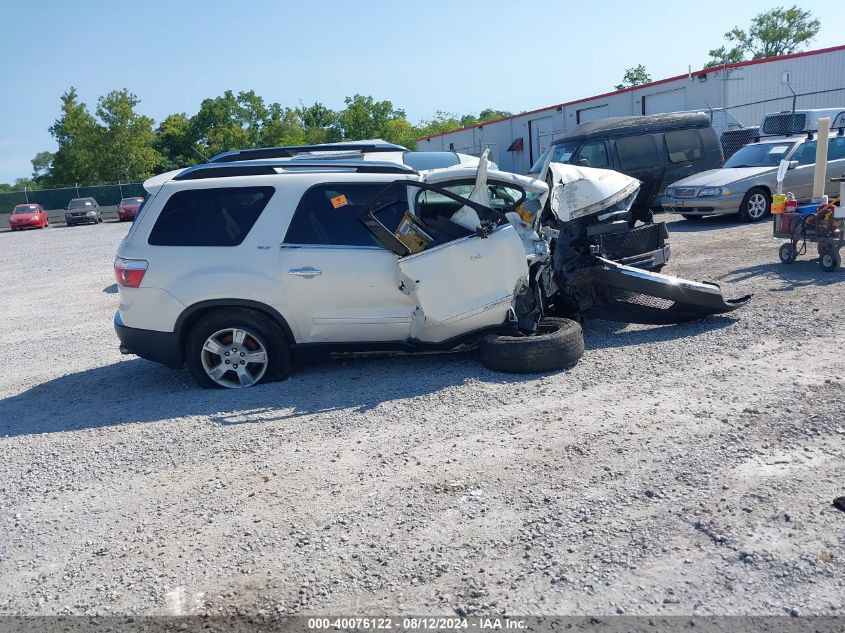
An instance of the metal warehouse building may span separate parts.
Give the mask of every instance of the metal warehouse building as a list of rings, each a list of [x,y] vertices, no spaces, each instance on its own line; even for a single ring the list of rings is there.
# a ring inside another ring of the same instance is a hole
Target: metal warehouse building
[[[490,151],[490,157],[501,169],[524,174],[556,136],[584,122],[605,117],[701,110],[709,114],[718,132],[737,127],[759,125],[764,114],[786,110],[845,106],[845,45],[771,58],[737,63],[693,72],[634,87],[555,105],[474,126],[419,139],[417,150],[451,150],[478,155],[487,147]]]

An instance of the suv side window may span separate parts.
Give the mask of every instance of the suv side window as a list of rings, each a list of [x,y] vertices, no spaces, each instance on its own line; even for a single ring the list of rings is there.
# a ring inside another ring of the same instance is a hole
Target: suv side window
[[[285,244],[300,244],[350,246],[382,246],[357,216],[365,207],[367,203],[386,187],[389,183],[335,183],[316,185],[305,192],[294,214],[284,239]],[[393,205],[392,209],[396,209],[397,217],[381,218],[391,230],[398,226],[402,213],[399,213],[399,205]],[[403,213],[408,207],[407,199],[405,200]]]
[[[642,135],[618,138],[616,141],[617,150],[622,171],[636,170],[642,168],[651,167],[658,164],[657,147],[654,139],[651,134],[644,134]]]
[[[673,163],[680,163],[701,160],[703,157],[703,150],[700,132],[694,128],[690,130],[678,130],[666,132],[664,136],[669,159]]]
[[[148,241],[149,245],[166,246],[236,246],[242,243],[276,190],[272,186],[259,186],[184,190],[174,193],[165,204],[152,229]]]
[[[577,164],[582,160],[587,161],[589,167],[598,168],[607,168],[609,164],[606,148],[604,141],[600,140],[598,141],[591,141],[584,143],[578,152],[576,158],[570,162]]]

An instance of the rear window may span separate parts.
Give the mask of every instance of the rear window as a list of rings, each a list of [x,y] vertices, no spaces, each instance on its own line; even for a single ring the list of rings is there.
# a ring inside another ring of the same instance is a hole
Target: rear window
[[[173,246],[206,246],[223,247],[240,245],[245,238],[266,206],[275,190],[272,186],[183,190],[173,194],[165,204],[154,225],[148,241],[150,245]]]
[[[617,139],[616,144],[621,170],[626,171],[652,167],[658,164],[657,147],[654,139],[651,134],[642,135],[622,138]]]
[[[695,161],[703,159],[703,147],[699,130],[679,130],[666,132],[664,136],[669,159],[672,163],[678,163]]]
[[[358,213],[366,207],[367,203],[386,187],[389,183],[358,183],[354,184],[342,183],[340,184],[324,184],[313,187],[304,194],[293,216],[284,241],[289,244],[331,245],[348,246],[382,246],[364,224],[358,219]],[[383,218],[391,228],[398,225],[401,213],[395,218]],[[404,209],[408,208],[406,199]]]

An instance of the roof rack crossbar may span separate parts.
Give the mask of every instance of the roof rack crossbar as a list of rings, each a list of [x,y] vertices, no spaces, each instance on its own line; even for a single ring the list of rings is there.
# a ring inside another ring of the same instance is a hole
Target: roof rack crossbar
[[[301,153],[310,152],[366,152],[370,153],[408,151],[405,147],[390,143],[382,142],[378,143],[341,143],[306,145],[272,147],[238,150],[219,153],[209,159],[208,163],[220,163],[277,158],[289,158]]]
[[[410,174],[418,174],[417,170],[407,166],[394,163],[371,161],[350,162],[304,161],[298,161],[294,163],[256,162],[247,164],[217,163],[207,163],[188,168],[172,179],[177,181],[227,177],[261,175],[273,175],[281,173],[302,172],[318,170],[336,170],[353,171],[357,173]]]

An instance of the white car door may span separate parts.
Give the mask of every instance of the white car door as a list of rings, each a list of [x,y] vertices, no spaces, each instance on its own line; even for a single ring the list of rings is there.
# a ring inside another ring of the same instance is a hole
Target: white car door
[[[405,341],[409,337],[415,305],[409,296],[401,291],[396,255],[378,243],[356,216],[365,203],[389,183],[382,182],[361,182],[360,175],[355,183],[329,183],[317,185],[305,192],[295,212],[280,249],[280,305],[284,306],[285,315],[292,320],[301,343],[325,343]]]
[[[371,221],[368,225],[386,246],[396,253],[400,288],[412,301],[414,308],[411,338],[422,342],[439,343],[486,328],[498,326],[506,320],[516,289],[527,281],[528,269],[526,250],[518,233],[502,214],[466,199],[443,187],[453,184],[457,187],[466,187],[466,178],[432,187],[421,183],[398,182],[385,195],[386,201],[375,199],[369,207]],[[414,251],[383,226],[382,215],[385,211],[397,215],[392,209],[407,210],[409,206],[433,239],[423,250]],[[484,222],[479,231],[474,232],[449,221],[447,216],[467,205],[472,207]],[[431,213],[430,217],[420,210],[421,199]]]

